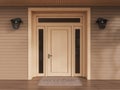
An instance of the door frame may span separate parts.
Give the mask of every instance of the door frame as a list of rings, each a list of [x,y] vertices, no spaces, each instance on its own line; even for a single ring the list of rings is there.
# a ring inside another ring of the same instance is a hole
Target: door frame
[[[86,72],[85,68],[86,70],[86,59],[84,62],[83,59],[85,59],[85,55],[84,55],[85,53],[83,47],[84,49],[85,43],[83,42],[85,39],[85,32],[83,32],[84,27],[85,27],[83,22],[82,19],[86,18],[83,16],[84,17],[80,17],[80,19],[82,23],[57,23],[58,24],[54,23],[36,23],[39,24],[34,26],[34,30],[32,31],[35,31],[33,37],[34,40],[32,41],[36,41],[35,43],[37,44],[33,44],[37,47],[32,46],[37,49],[36,50],[36,51],[33,51],[36,55],[37,58],[35,58],[36,60],[35,59],[33,63],[37,64],[36,65],[36,66],[35,65],[32,67],[36,67],[35,68],[36,69],[32,71],[36,71],[36,74],[33,75],[38,76],[48,76],[48,63],[47,65],[48,59],[47,60],[48,51],[48,46],[47,48],[48,42],[48,38],[47,40],[48,36],[47,38],[48,34],[47,27],[57,27],[55,26],[59,27],[63,26],[67,27],[71,27],[71,51],[70,49],[71,53],[71,62],[70,60],[71,64],[70,62],[71,72],[71,76],[80,76],[85,77],[86,75],[85,71]],[[80,48],[81,46],[80,53],[80,73],[75,73],[75,29],[80,29]],[[39,45],[38,36],[39,36],[38,33],[39,29],[43,29],[44,35],[44,50],[43,54],[44,53],[43,57],[44,57],[43,65],[43,69],[44,73],[42,73],[42,74],[38,72],[39,70],[39,64],[38,66],[39,61],[38,54],[39,56],[39,52],[38,43]],[[39,14],[35,14],[34,18],[35,20],[36,21],[35,17],[36,19],[41,18],[41,15]],[[56,18],[60,18],[62,17],[58,17]],[[44,16],[47,18],[49,17]],[[47,16],[49,16],[48,14]],[[74,16],[73,14],[72,16]],[[35,52],[37,51],[37,53]],[[70,17],[70,14],[69,15]],[[54,15],[53,16],[54,18]]]
[[[33,56],[32,53],[34,47],[31,46],[33,45],[32,38],[32,30],[34,30],[33,23],[36,23],[32,21],[34,20],[33,19],[34,13],[40,12],[38,13],[45,12],[69,12],[74,13],[78,12],[78,13],[82,12],[86,13],[86,23],[87,21],[86,26],[87,26],[86,29],[86,36],[85,34],[86,38],[85,36],[86,40],[86,56],[87,66],[86,70],[87,69],[86,73],[87,73],[86,77],[89,81],[91,78],[91,29],[90,31],[91,27],[90,23],[91,19],[90,21],[91,13],[90,8],[28,8],[28,80],[30,80],[35,76],[37,76],[33,73],[35,73],[33,69],[34,69],[33,66],[33,62],[32,62],[34,54]]]

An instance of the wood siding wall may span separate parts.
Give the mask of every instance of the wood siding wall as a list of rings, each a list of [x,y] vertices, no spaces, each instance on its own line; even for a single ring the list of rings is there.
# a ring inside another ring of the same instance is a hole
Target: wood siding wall
[[[0,6],[120,6],[120,0],[0,0]]]
[[[92,30],[91,34],[92,38],[91,45],[92,50],[92,54],[91,58],[92,62],[91,68],[92,67],[91,75],[92,79],[120,79],[120,8],[116,7],[117,8],[110,7],[112,8],[104,8],[106,7],[100,8],[95,7],[93,8],[92,9]],[[104,30],[100,30],[98,27],[96,23],[96,21],[98,17],[103,17],[109,20],[107,26]]]
[[[92,17],[91,26],[92,24],[91,31],[91,38],[92,36],[91,44],[92,46],[91,47],[92,51],[91,52],[91,77],[93,79],[120,79],[120,8],[109,8],[103,7],[105,8],[92,7]],[[28,33],[27,26],[28,28],[27,21],[27,8],[2,8],[1,6],[0,11],[0,79],[27,79],[28,67]],[[16,17],[20,17],[22,18],[24,23],[21,26],[20,30],[13,30],[11,26],[10,19],[14,18]],[[105,30],[100,30],[95,22],[98,17],[103,17],[109,20],[107,26]]]
[[[0,11],[0,79],[27,79],[28,67],[28,34],[27,25],[27,16],[28,16],[27,12],[27,8],[2,8],[1,6]],[[11,24],[10,20],[13,18],[15,18],[18,17],[22,18],[23,22],[19,30],[13,30]]]

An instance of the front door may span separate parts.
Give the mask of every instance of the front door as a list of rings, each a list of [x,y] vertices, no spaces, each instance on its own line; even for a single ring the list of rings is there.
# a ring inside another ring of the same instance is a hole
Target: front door
[[[71,37],[72,27],[70,26],[51,26],[49,27],[48,25],[47,29],[48,35],[48,57],[47,57],[48,59],[47,64],[48,62],[47,71],[47,76],[71,76],[71,61],[72,63],[71,56]]]

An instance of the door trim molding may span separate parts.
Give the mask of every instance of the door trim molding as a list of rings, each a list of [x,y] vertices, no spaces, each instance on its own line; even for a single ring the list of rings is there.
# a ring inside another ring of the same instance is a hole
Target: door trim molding
[[[90,8],[28,8],[28,80],[31,80],[34,76],[32,68],[32,31],[33,27],[32,26],[33,22],[32,24],[33,14],[35,12],[85,12],[87,16],[87,20],[86,27],[87,25],[86,32],[87,36],[86,34],[87,43],[87,48],[86,52],[87,50],[86,55],[87,53],[86,57],[87,56],[86,60],[87,58],[87,76],[86,76],[89,81],[91,78],[91,24],[90,26],[91,18],[91,12]]]

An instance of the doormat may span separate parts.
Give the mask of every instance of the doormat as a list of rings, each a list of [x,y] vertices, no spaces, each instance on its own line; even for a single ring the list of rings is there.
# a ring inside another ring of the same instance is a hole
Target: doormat
[[[80,78],[76,77],[42,77],[39,82],[38,85],[41,86],[82,86],[82,84],[80,80]]]

